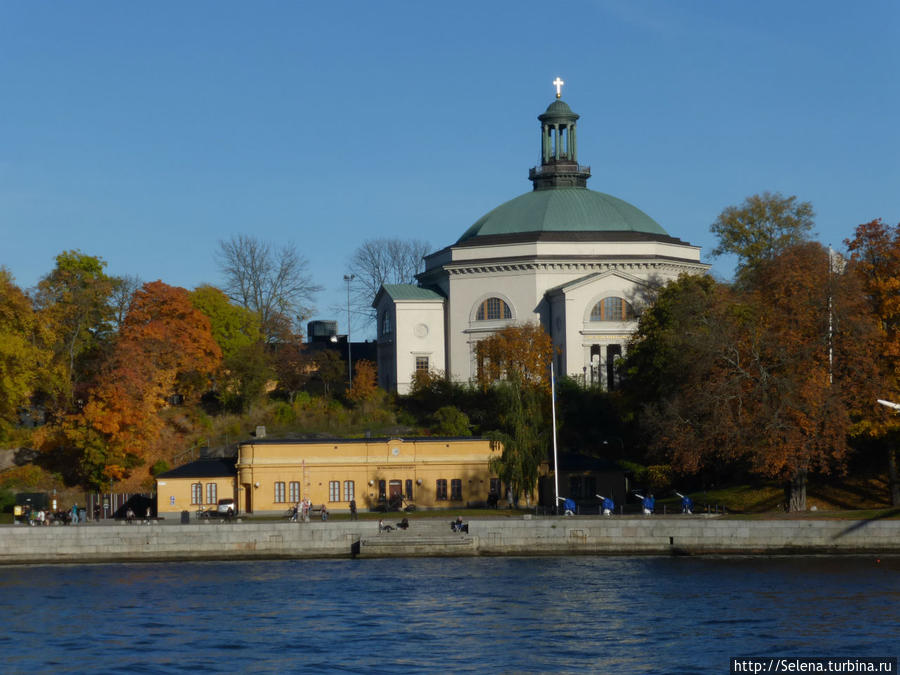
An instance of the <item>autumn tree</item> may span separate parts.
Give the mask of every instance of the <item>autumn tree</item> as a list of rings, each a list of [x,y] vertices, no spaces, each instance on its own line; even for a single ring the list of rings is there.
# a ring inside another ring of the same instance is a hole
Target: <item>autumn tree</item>
[[[86,398],[86,390],[102,356],[100,353],[111,337],[113,313],[109,301],[116,282],[104,272],[106,264],[102,259],[84,254],[78,251],[65,251],[57,256],[55,269],[39,282],[33,298],[42,322],[47,328],[50,342],[46,345],[53,351],[53,361],[47,372],[49,376],[43,388],[49,397],[48,403],[58,411],[69,409],[75,398]]]
[[[297,394],[305,388],[312,378],[315,370],[314,356],[298,336],[291,340],[279,343],[275,348],[272,364],[275,376],[278,383],[278,390],[283,394],[287,395],[288,401],[293,402]]]
[[[102,487],[111,480],[119,478],[140,461],[141,454],[155,438],[161,426],[158,413],[172,394],[180,393],[190,400],[206,390],[209,376],[219,368],[221,352],[213,337],[209,319],[192,305],[188,291],[156,281],[144,285],[135,295],[112,354],[83,410],[66,421],[65,432],[70,441],[83,450],[82,467],[84,478],[96,487]]]
[[[738,271],[751,270],[764,261],[770,260],[786,249],[807,240],[813,225],[814,210],[810,202],[798,202],[796,196],[784,197],[779,193],[765,192],[748,197],[740,206],[730,206],[722,211],[710,228],[720,241],[712,252],[713,256],[732,254],[738,256]]]
[[[879,398],[900,401],[900,224],[892,228],[879,219],[857,226],[854,238],[845,241],[850,253],[850,269],[862,282],[869,310],[879,325],[879,335],[875,351],[871,355],[878,366],[880,385]],[[893,506],[900,506],[900,479],[898,475],[897,445],[900,440],[900,415],[891,410],[872,404],[860,421],[859,432],[883,444],[887,456],[889,485]]]
[[[833,266],[831,256],[819,244],[807,243],[789,248],[772,259],[760,261],[744,286],[734,288],[686,278],[663,290],[658,305],[650,307],[641,318],[627,358],[628,387],[637,387],[637,395],[646,398],[640,421],[649,432],[651,446],[684,473],[719,463],[742,463],[755,473],[783,481],[790,510],[805,510],[806,481],[810,472],[826,473],[843,470],[850,448],[847,441],[853,414],[870,393],[872,368],[866,354],[872,338],[872,327],[861,304],[863,297],[855,280]]]
[[[239,235],[219,242],[218,261],[224,280],[224,289],[230,298],[258,315],[262,332],[267,341],[277,341],[286,334],[292,333],[294,324],[300,322],[309,315],[313,295],[321,289],[312,279],[307,270],[308,264],[292,244],[279,249],[252,236]]]
[[[536,386],[549,389],[549,372],[552,355],[552,341],[541,325],[536,323],[527,323],[519,325],[510,326],[478,342],[475,349],[478,366],[477,377],[479,385],[484,389],[503,379],[516,379],[524,386]]]
[[[144,282],[138,277],[134,275],[127,275],[120,277],[113,277],[113,285],[110,297],[110,304],[112,312],[112,320],[116,330],[120,329],[129,310],[135,293],[143,286]]]
[[[385,284],[412,284],[416,282],[416,275],[424,270],[424,258],[430,250],[429,243],[419,240],[406,240],[394,238],[379,238],[365,241],[355,250],[351,258],[348,271],[354,275],[353,298],[352,303],[359,315],[374,319],[374,312],[371,305],[379,289]]]
[[[31,396],[39,381],[40,373],[49,355],[41,346],[47,341],[39,335],[43,329],[33,309],[30,299],[16,286],[10,273],[0,266],[0,440],[5,440],[7,431],[17,423],[20,410],[28,405]]]
[[[371,401],[378,389],[377,384],[375,364],[367,360],[363,359],[355,362],[355,373],[352,380],[352,384],[347,394],[347,398],[356,403],[361,403],[367,401]]]

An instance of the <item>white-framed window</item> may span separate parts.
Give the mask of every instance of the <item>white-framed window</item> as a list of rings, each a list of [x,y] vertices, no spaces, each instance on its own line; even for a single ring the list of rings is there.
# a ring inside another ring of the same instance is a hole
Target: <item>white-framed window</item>
[[[429,369],[429,356],[415,356],[415,369],[416,373],[428,373]]]
[[[340,481],[329,481],[329,502],[336,502],[340,501]]]
[[[213,482],[206,485],[206,504],[217,504],[217,484]]]
[[[355,481],[344,481],[343,485],[344,493],[344,501],[349,501],[355,499]]]
[[[295,503],[300,501],[300,485],[299,481],[292,481],[288,484],[289,496],[289,502]]]
[[[274,502],[279,503],[285,502],[285,484],[282,480],[274,483]]]
[[[202,500],[203,496],[202,485],[201,483],[193,483],[191,486],[191,504],[196,505],[202,505],[203,501]]]

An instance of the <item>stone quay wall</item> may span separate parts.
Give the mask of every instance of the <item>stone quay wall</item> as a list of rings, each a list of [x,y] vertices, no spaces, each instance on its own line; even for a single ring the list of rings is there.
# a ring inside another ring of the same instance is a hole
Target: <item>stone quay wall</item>
[[[447,519],[411,519],[409,529],[379,533],[376,520],[299,523],[277,522],[110,524],[41,527],[9,526],[0,528],[0,564],[31,564],[185,560],[506,555],[638,555],[900,553],[900,520],[745,520],[699,516],[639,517],[513,517],[479,518],[468,522],[469,532],[461,534],[450,532],[450,513]]]

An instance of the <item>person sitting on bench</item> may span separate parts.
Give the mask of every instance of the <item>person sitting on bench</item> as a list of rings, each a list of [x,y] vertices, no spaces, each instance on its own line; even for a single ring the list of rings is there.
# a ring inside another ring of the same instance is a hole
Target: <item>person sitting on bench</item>
[[[456,520],[451,523],[451,528],[454,532],[463,533],[463,532],[468,533],[468,524],[464,523],[460,515]]]

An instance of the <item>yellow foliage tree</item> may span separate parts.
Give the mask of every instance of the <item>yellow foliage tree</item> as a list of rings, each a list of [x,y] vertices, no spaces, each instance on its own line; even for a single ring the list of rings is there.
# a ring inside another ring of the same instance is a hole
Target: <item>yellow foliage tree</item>
[[[348,398],[355,403],[360,403],[372,400],[377,392],[376,367],[371,361],[365,360],[356,361],[355,368],[355,374],[353,378],[352,385],[347,395]]]

